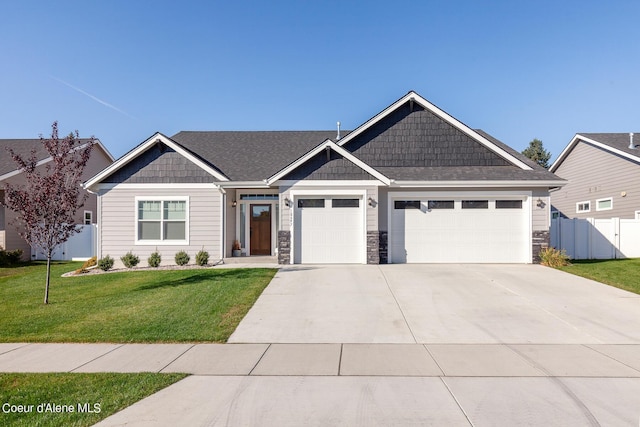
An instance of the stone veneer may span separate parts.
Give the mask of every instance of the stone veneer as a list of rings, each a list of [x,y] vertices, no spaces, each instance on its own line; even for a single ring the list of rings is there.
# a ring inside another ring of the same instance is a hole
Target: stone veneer
[[[280,230],[278,233],[278,264],[290,264],[291,260],[291,235],[290,231]]]
[[[541,231],[532,231],[532,253],[533,263],[538,264],[540,263],[540,259],[539,254],[542,249],[549,247],[550,237],[548,229]]]
[[[367,231],[367,264],[380,264],[379,249],[379,231]]]

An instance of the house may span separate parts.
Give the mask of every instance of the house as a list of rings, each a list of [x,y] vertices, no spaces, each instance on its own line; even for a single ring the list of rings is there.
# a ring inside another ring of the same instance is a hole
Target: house
[[[184,131],[170,137],[157,132],[83,185],[98,196],[99,236],[99,256],[111,255],[116,260],[130,249],[144,260],[157,249],[165,260],[172,260],[176,252],[184,249],[192,255],[203,248],[215,259],[230,257],[234,241],[239,240],[244,256],[277,256],[278,263],[373,263],[478,262],[532,263],[541,247],[548,245],[549,219],[549,191],[566,183],[483,131],[472,129],[413,92],[408,93],[351,132],[329,131],[205,132]]]
[[[48,163],[53,161],[39,139],[0,139],[0,200],[4,200],[5,184],[22,185],[26,184],[24,174],[17,167],[7,150],[11,149],[24,158],[28,158],[34,149],[38,160],[38,167],[44,169]],[[0,247],[9,250],[22,249],[24,259],[29,259],[31,252],[30,246],[19,234],[19,230],[11,223],[18,214],[0,205]],[[115,160],[99,140],[97,140],[83,175],[83,179],[87,179],[107,167]],[[95,224],[97,220],[96,214],[97,204],[96,195],[90,194],[82,210],[77,214],[77,224]]]
[[[576,134],[552,165],[549,170],[569,182],[551,193],[552,215],[556,217],[573,218],[593,218],[600,219],[607,218],[640,219],[640,149],[633,139],[633,133],[582,133]]]

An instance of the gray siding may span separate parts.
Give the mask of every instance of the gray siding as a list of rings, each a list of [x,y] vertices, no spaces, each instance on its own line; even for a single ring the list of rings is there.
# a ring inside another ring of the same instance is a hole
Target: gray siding
[[[195,262],[195,254],[203,248],[209,252],[211,262],[220,258],[221,226],[221,193],[215,188],[171,189],[118,189],[117,187],[101,195],[101,220],[99,229],[100,251],[100,257],[109,255],[116,260],[117,265],[121,265],[119,258],[130,250],[140,257],[141,266],[146,266],[148,256],[157,249],[162,254],[162,265],[175,264],[174,257],[176,252],[183,250],[187,251],[191,257],[191,263]],[[189,196],[189,245],[156,245],[136,244],[135,225],[137,218],[135,196],[152,198],[181,197]]]
[[[551,193],[551,203],[554,209],[558,211],[567,218],[608,218],[615,217],[632,219],[636,210],[640,210],[640,165],[632,161],[617,156],[585,142],[578,142],[554,173],[560,177],[568,180],[568,184],[560,189]],[[613,198],[613,210],[596,211],[596,200],[609,197]],[[584,213],[576,213],[576,202],[591,201],[591,211]]]
[[[102,182],[109,183],[206,183],[213,182],[213,177],[201,168],[190,161],[180,154],[163,144],[157,144],[114,173],[103,180]]]
[[[510,163],[461,131],[432,113],[415,104],[412,110],[409,102],[396,110],[345,145],[345,148],[354,153],[357,157],[373,167],[414,167],[489,166],[506,166]]]

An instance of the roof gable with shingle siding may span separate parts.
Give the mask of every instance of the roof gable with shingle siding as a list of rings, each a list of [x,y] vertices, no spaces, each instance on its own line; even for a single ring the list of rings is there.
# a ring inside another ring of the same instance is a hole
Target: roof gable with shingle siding
[[[119,184],[124,183],[130,184],[151,183],[209,183],[214,181],[214,178],[207,172],[174,150],[162,143],[157,143],[133,160],[102,180],[105,183],[115,183]]]
[[[378,179],[332,150],[329,150],[329,158],[328,160],[326,152],[321,152],[314,156],[298,168],[283,177],[282,180],[357,180],[375,180]]]
[[[407,102],[386,116],[343,146],[366,163],[374,167],[442,167],[465,166],[508,166],[512,164],[471,137],[416,103]]]

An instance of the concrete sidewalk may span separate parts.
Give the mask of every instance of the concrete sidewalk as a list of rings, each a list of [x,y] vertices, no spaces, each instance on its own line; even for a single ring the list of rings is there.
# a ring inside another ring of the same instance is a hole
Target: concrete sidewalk
[[[640,345],[474,344],[222,344],[0,344],[0,372],[180,372],[200,375],[245,376],[407,376],[430,377],[573,377],[640,378]]]
[[[104,420],[100,425],[425,425],[637,425],[640,414],[640,345],[471,344],[104,344],[0,344],[0,372],[181,372],[195,374]]]

